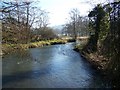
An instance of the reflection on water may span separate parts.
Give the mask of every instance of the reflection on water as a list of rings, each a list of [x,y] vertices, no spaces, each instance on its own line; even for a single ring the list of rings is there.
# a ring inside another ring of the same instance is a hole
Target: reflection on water
[[[72,51],[74,44],[70,43],[67,44],[59,45],[48,46],[40,48],[34,48],[21,53],[21,52],[12,53],[12,54],[7,56],[4,58],[3,59],[3,79],[2,84],[3,82],[3,87],[8,87],[29,88],[33,88],[54,87],[70,87],[74,88],[79,87],[85,88],[96,87],[110,87],[107,85],[107,81],[95,70],[91,67],[89,63],[82,59],[78,52]]]

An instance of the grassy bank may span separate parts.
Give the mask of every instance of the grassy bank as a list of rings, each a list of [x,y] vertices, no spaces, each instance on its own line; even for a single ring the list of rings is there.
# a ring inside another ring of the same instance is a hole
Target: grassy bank
[[[82,57],[86,59],[86,60],[90,62],[93,67],[101,71],[104,71],[106,69],[107,65],[108,61],[107,63],[108,59],[101,55],[100,55],[98,51],[97,52],[89,53],[83,51],[84,46],[87,44],[87,41],[84,41],[80,44],[75,46],[74,50],[80,53]]]
[[[51,45],[60,44],[64,44],[68,42],[66,40],[58,39],[52,39],[54,40],[49,40],[36,42],[32,42],[27,44],[2,44],[2,55],[4,55],[8,54],[17,50],[26,50],[30,48],[43,47],[41,46]]]
[[[108,59],[103,56],[104,55],[99,55],[99,53],[98,52],[92,53],[89,54],[83,51],[81,51],[82,56],[85,58],[91,63],[93,67],[101,71],[105,71],[107,64]]]

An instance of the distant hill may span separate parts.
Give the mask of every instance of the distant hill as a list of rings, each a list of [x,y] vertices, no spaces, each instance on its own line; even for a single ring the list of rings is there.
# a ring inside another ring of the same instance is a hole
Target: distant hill
[[[52,27],[54,30],[56,34],[61,34],[62,33],[63,25],[57,25]]]
[[[62,30],[63,26],[64,25],[57,25],[52,27],[53,29],[57,29]]]

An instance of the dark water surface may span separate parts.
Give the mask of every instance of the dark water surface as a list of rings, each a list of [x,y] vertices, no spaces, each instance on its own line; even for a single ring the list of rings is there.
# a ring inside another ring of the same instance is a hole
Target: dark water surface
[[[25,51],[13,53],[3,58],[2,67],[3,72],[2,75],[2,82],[3,88],[9,88],[7,87],[14,88],[66,88],[88,88],[95,87],[93,88],[105,87],[109,87],[106,80],[101,76],[99,72],[92,68],[90,64],[79,55],[80,54],[72,50],[74,46],[74,44],[73,43],[69,43],[67,44],[56,45],[50,46],[46,46],[41,48],[37,48],[29,49],[29,50],[25,52]]]

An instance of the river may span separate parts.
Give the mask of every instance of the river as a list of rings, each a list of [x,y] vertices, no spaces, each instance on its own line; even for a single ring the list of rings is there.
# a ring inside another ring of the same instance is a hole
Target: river
[[[66,44],[54,45],[37,48],[33,48],[26,51],[17,51],[16,53],[12,53],[8,55],[3,58],[2,67],[2,84],[3,88],[100,88],[109,87],[108,83],[107,85],[107,80],[96,70],[84,59],[80,56],[80,54],[74,51],[73,52],[74,43],[68,43]]]

